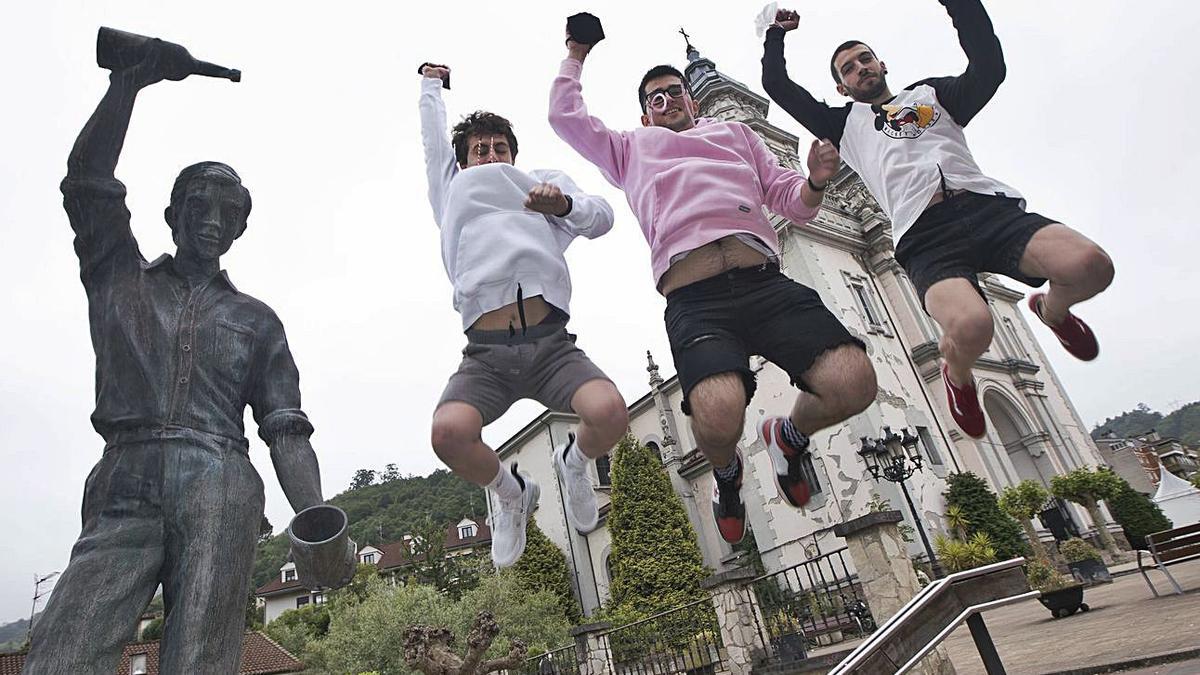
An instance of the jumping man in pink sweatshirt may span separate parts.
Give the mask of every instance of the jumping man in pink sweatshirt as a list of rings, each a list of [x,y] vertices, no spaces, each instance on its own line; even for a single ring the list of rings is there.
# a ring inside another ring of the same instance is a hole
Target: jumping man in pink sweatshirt
[[[783,168],[759,136],[744,124],[697,117],[698,107],[681,72],[667,65],[647,71],[638,88],[642,127],[626,132],[613,131],[588,113],[581,94],[580,72],[591,46],[567,39],[568,54],[552,87],[549,120],[558,135],[598,168],[613,185],[623,189],[650,247],[655,286],[667,299],[665,323],[683,393],[682,411],[691,417],[691,427],[699,447],[714,468],[713,513],[723,539],[736,544],[745,534],[746,516],[741,494],[744,461],[737,446],[743,432],[744,412],[757,386],[748,358],[757,353],[784,369],[801,391],[789,416],[764,419],[758,431],[771,459],[781,496],[797,508],[810,498],[809,436],[865,409],[874,399],[877,381],[863,343],[851,335],[825,307],[816,292],[781,274],[778,264],[779,240],[762,207],[802,225],[817,214],[824,189],[840,164],[836,150],[828,141],[814,142],[808,156],[809,175]]]

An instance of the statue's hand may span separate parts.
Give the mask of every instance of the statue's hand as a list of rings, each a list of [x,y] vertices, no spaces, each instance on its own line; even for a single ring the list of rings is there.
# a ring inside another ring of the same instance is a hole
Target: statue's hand
[[[142,61],[128,69],[139,86],[147,86],[163,80],[179,81],[193,73],[196,61],[185,48],[179,45],[155,38],[147,43],[146,54]]]

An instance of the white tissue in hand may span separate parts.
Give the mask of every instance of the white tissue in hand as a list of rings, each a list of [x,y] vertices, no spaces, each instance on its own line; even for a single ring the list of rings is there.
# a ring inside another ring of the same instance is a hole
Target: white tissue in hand
[[[776,1],[765,6],[755,19],[756,36],[762,37],[769,26],[774,23],[776,15],[778,10]]]

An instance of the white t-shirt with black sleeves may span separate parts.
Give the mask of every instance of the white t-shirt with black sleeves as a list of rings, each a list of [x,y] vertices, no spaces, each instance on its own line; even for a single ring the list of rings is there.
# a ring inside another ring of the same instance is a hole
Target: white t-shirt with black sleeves
[[[769,96],[818,138],[833,141],[847,165],[854,169],[892,222],[894,239],[898,242],[920,216],[937,190],[945,188],[1020,198],[1017,190],[983,173],[968,148],[963,129],[993,96],[1006,74],[1001,46],[980,0],[940,0],[952,20],[969,65],[959,76],[930,78],[912,84],[883,105],[855,102],[834,108],[823,103],[788,78],[784,53],[784,29],[772,26],[766,33],[763,61],[763,85]]]

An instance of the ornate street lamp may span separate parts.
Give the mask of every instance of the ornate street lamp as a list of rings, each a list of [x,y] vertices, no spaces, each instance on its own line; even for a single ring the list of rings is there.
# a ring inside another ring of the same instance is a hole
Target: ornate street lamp
[[[877,481],[881,479],[894,483],[898,483],[905,498],[929,560],[934,577],[939,578],[944,576],[944,572],[934,553],[918,511],[906,486],[906,480],[918,471],[923,471],[924,458],[919,449],[919,439],[906,428],[902,429],[902,434],[894,433],[889,426],[884,426],[882,437],[875,439],[861,436],[861,444],[858,453],[864,460],[873,479]]]

